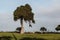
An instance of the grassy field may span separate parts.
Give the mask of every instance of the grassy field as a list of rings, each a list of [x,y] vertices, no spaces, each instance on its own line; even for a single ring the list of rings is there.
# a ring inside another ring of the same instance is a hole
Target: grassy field
[[[25,34],[13,33],[0,33],[0,40],[60,40],[60,34]]]

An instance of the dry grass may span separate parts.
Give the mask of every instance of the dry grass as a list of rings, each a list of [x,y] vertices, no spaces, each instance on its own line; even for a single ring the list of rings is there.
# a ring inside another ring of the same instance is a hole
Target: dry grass
[[[0,33],[0,37],[7,36],[8,36],[12,37],[11,40],[15,40],[14,36],[12,35],[14,34],[17,39],[18,40],[60,40],[60,34],[24,34],[14,33]]]

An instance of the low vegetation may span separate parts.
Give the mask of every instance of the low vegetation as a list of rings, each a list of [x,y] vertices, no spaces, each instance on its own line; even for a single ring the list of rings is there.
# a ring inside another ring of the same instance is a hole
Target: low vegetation
[[[34,34],[36,33],[32,34],[26,34],[14,33],[0,33],[0,40],[60,40],[60,34]]]

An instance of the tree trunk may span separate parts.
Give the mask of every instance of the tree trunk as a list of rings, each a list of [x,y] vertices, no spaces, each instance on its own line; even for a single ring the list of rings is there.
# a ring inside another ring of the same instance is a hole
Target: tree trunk
[[[20,33],[23,34],[24,32],[23,22],[23,18],[21,18],[21,29]]]

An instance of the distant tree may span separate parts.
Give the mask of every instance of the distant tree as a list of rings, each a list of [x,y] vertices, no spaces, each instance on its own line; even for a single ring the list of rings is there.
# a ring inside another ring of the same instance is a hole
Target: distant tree
[[[27,20],[29,22],[29,26],[31,26],[32,28],[31,22],[34,23],[35,23],[34,18],[34,12],[33,14],[32,9],[29,4],[25,4],[24,7],[22,4],[19,8],[18,6],[16,10],[15,9],[13,16],[14,14],[14,21],[18,21],[16,20],[20,19],[21,27],[21,34],[25,33],[24,32],[23,21],[23,19],[26,23]]]
[[[44,27],[41,27],[40,29],[41,33],[45,33],[43,32],[48,30]]]
[[[16,32],[21,32],[21,27],[17,27],[16,30]]]
[[[57,31],[59,31],[60,29],[60,25],[59,25],[54,29]]]

